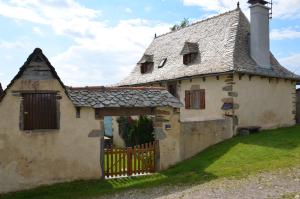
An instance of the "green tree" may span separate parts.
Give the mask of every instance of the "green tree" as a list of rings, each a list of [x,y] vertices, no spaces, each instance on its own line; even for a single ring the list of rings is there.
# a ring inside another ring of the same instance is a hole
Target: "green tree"
[[[171,27],[170,29],[171,31],[175,31],[188,26],[190,23],[188,19],[186,18],[184,18],[180,23],[179,25],[176,24]]]

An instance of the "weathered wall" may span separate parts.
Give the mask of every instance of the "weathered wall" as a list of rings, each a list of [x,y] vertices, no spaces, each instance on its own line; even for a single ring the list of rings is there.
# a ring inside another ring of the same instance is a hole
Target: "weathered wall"
[[[297,89],[296,96],[297,96],[296,99],[297,103],[296,101],[296,121],[299,125],[300,121],[300,89]]]
[[[112,124],[113,132],[113,145],[117,147],[121,147],[121,148],[125,147],[125,143],[121,136],[120,137],[119,130],[119,126],[117,120],[120,117],[114,116],[112,117],[113,121],[112,119],[113,122]]]
[[[178,92],[180,96],[180,100],[184,103],[185,95],[185,90],[192,90],[192,88],[199,89],[205,89],[205,93],[206,107],[202,110],[198,110],[186,109],[183,106],[180,111],[181,112],[180,117],[181,122],[192,121],[202,121],[218,119],[224,118],[223,117],[224,112],[221,108],[223,104],[222,102],[222,98],[226,97],[227,93],[222,90],[225,84],[225,76],[220,76],[218,80],[216,77],[206,77],[205,80],[202,78],[196,78],[191,80],[193,81],[187,80],[182,80],[180,86],[179,84]]]
[[[181,161],[189,158],[210,146],[230,138],[233,136],[233,122],[231,117],[227,117],[222,119],[206,121],[190,122],[179,122],[179,112],[175,112],[171,109],[165,108],[157,108],[158,113],[155,119],[155,131],[156,137],[159,141],[159,148],[160,152],[159,163],[160,161],[159,169],[166,169],[171,166]],[[166,125],[170,125],[170,128],[166,128]]]
[[[216,76],[210,77],[198,77],[190,79],[185,80],[177,81],[177,88],[180,101],[184,104],[185,102],[185,90],[205,89],[205,93],[206,105],[205,109],[201,110],[197,109],[187,109],[183,106],[180,110],[180,121],[184,122],[189,121],[202,121],[219,119],[223,119],[224,112],[221,108],[223,104],[222,99],[227,97],[227,92],[222,89],[228,84],[225,81],[228,75],[222,75],[217,78]],[[167,87],[167,83],[157,84],[151,84],[154,86],[160,86]]]
[[[66,181],[82,179],[99,179],[101,176],[100,161],[100,146],[99,137],[87,137],[92,129],[100,129],[99,121],[94,119],[94,111],[89,108],[81,108],[81,118],[76,118],[76,113],[75,108],[72,103],[68,98],[60,84],[55,80],[40,80],[36,81],[28,80],[17,80],[13,86],[7,92],[7,94],[0,104],[0,193],[24,189],[34,187],[38,185]],[[12,91],[21,90],[57,90],[62,97],[60,101],[60,130],[36,131],[32,132],[19,130],[19,122],[21,97],[12,95]]]
[[[290,80],[262,78],[263,77],[253,76],[253,77],[246,75],[239,78],[239,76],[235,74],[234,80],[235,84],[233,89],[237,96],[234,98],[234,102],[240,106],[235,112],[238,118],[239,126],[260,126],[263,128],[274,128],[293,125],[295,124],[295,83],[291,83]]]
[[[215,144],[230,138],[233,136],[233,127],[232,118],[228,117],[224,119],[212,120],[208,121],[190,122],[182,122],[181,125],[181,155],[182,159],[186,159],[191,157],[208,147]]]
[[[159,157],[157,169],[161,170],[166,169],[170,166],[175,164],[181,161],[180,142],[180,138],[181,134],[180,130],[179,113],[175,111],[175,113],[172,108],[168,107],[162,108],[156,108],[156,115],[154,123],[155,133],[156,140],[159,140]],[[170,125],[170,128],[166,128],[166,125]]]

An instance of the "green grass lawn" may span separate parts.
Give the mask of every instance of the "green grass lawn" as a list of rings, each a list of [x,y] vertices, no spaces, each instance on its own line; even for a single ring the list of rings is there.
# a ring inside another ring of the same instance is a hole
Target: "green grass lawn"
[[[248,136],[239,136],[216,145],[209,148],[190,159],[172,167],[165,171],[150,176],[134,177],[101,181],[79,181],[68,183],[63,183],[50,186],[44,186],[28,191],[18,192],[0,196],[1,199],[54,199],[74,199],[94,197],[114,192],[132,188],[142,188],[166,185],[171,185],[183,183],[202,183],[211,180],[223,177],[241,177],[260,172],[274,170],[279,168],[292,167],[300,164],[300,126],[266,131]]]

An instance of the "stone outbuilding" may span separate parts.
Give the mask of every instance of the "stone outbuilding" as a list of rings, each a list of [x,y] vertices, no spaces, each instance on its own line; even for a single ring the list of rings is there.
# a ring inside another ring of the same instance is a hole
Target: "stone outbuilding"
[[[123,88],[91,87],[74,88],[65,86],[41,49],[35,49],[8,86],[2,93],[0,99],[0,193],[20,190],[35,187],[41,185],[75,180],[94,179],[100,179],[104,177],[101,165],[104,138],[103,127],[103,115],[126,115],[134,114],[153,115],[155,120],[155,131],[157,139],[160,139],[160,157],[165,161],[158,162],[157,169],[163,169],[181,160],[179,154],[179,139],[179,116],[178,109],[183,105],[164,88],[133,88],[129,87]],[[176,147],[177,152],[170,155],[169,151]],[[165,125],[175,127],[166,132]],[[164,144],[168,142],[173,144]]]

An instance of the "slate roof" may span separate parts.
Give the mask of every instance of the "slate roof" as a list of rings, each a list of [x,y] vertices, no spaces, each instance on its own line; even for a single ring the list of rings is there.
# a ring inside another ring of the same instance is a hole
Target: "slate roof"
[[[58,75],[55,69],[51,64],[47,57],[45,56],[40,48],[35,48],[33,52],[30,54],[25,62],[20,68],[17,74],[16,75],[7,86],[5,90],[2,93],[2,95],[0,95],[0,103],[6,94],[8,89],[14,84],[14,82],[22,76],[26,70],[26,68],[30,65],[31,61],[32,61],[37,58],[42,59],[42,61],[46,62],[47,66],[49,67],[50,71],[54,78],[56,78],[64,89],[66,91],[65,86]]]
[[[271,55],[271,63],[272,67],[269,69],[265,69],[258,66],[250,56],[249,45],[250,23],[242,11],[238,7],[237,9],[200,21],[178,30],[164,34],[155,38],[146,50],[144,54],[153,55],[154,64],[154,68],[151,73],[143,74],[140,73],[140,66],[138,63],[129,76],[123,80],[117,85],[134,85],[165,80],[169,80],[195,76],[219,74],[236,72],[261,75],[273,77],[277,77],[300,80],[300,77],[289,71],[280,65],[273,55]],[[187,66],[182,63],[182,55],[180,55],[186,42],[194,43],[198,43],[198,56],[194,63]],[[158,68],[159,62],[167,57],[167,61],[163,67]]]
[[[168,106],[178,108],[180,108],[182,105],[178,99],[171,95],[168,91],[163,88],[157,87],[101,87],[88,87],[76,88],[68,87],[67,90],[70,98],[75,106],[80,107],[91,107],[95,108],[112,107],[157,107]]]

